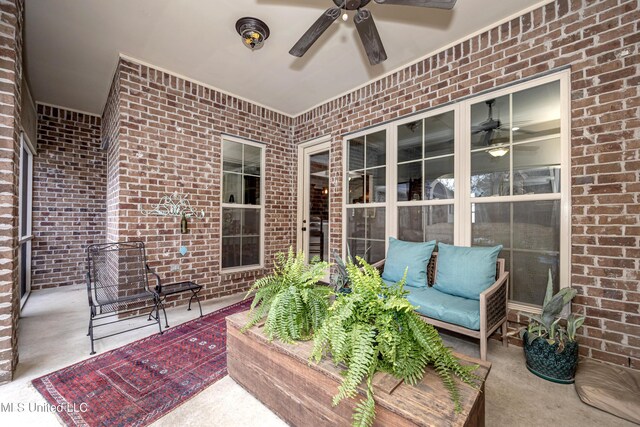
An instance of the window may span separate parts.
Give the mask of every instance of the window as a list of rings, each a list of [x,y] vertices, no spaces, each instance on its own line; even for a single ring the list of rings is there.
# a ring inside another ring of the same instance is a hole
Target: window
[[[369,262],[375,262],[384,258],[386,245],[386,233],[385,224],[387,183],[386,173],[387,151],[387,132],[383,130],[348,140],[347,145],[348,160],[346,185],[347,197],[346,221],[347,235],[347,242],[352,256],[360,256]]]
[[[510,300],[538,306],[542,303],[549,269],[557,292],[560,281],[561,175],[561,98],[560,81],[556,80],[548,83],[471,104],[471,131],[470,202],[472,213],[471,244],[480,246],[502,244],[504,248],[499,257],[505,258],[510,276]]]
[[[555,288],[569,286],[570,271],[569,258],[570,198],[569,192],[569,71],[564,71],[380,126],[372,130],[345,138],[346,159],[345,166],[346,217],[345,240],[352,253],[373,262],[384,258],[387,238],[392,236],[409,241],[430,241],[477,246],[504,245],[500,257],[505,259],[510,276],[510,305],[516,309],[542,305],[549,269],[552,273]]]
[[[455,158],[454,152],[455,144],[455,111],[449,111],[439,114],[397,125],[397,204],[398,239],[418,242],[434,240],[447,243],[454,243],[454,227],[453,229],[455,183],[454,174]]]
[[[241,268],[262,265],[263,207],[263,182],[264,168],[263,149],[260,145],[239,140],[227,138],[223,142],[222,213],[222,268]]]
[[[22,131],[21,136],[19,191],[19,272],[21,307],[22,307],[29,295],[31,288],[31,278],[32,242],[33,238],[32,227],[32,191],[33,169],[33,151],[26,135]]]

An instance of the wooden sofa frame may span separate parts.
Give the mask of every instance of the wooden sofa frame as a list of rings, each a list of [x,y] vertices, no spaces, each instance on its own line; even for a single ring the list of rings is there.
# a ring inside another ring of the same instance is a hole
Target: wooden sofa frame
[[[480,356],[482,360],[487,360],[487,351],[488,339],[497,329],[501,327],[502,338],[503,346],[508,347],[507,326],[508,277],[509,273],[505,271],[505,260],[500,258],[496,264],[496,282],[480,294],[479,302],[480,304],[480,331],[469,329],[464,327],[428,317],[420,314],[423,320],[439,328],[451,331],[476,338],[480,340]],[[428,286],[433,286],[436,277],[437,269],[437,253],[433,252],[428,264],[427,269]],[[384,270],[385,259],[372,265],[381,272]]]

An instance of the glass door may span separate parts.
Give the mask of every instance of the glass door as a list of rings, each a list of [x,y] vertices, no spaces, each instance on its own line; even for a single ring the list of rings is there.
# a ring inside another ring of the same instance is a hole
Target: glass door
[[[329,261],[329,231],[330,183],[329,179],[330,143],[326,142],[305,147],[301,147],[300,165],[301,173],[301,180],[299,188],[299,199],[302,204],[299,233],[299,248],[303,250],[309,263],[314,260]]]
[[[19,214],[19,272],[20,288],[21,308],[27,299],[31,289],[31,252],[33,236],[32,231],[32,189],[33,167],[33,154],[23,132],[21,138],[20,173]]]

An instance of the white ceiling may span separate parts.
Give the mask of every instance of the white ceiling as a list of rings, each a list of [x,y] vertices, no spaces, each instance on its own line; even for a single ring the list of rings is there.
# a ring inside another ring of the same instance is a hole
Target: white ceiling
[[[352,21],[352,11],[348,22],[338,20],[302,58],[291,57],[287,52],[323,11],[335,4],[331,0],[27,0],[25,44],[27,73],[35,100],[95,114],[102,113],[119,53],[293,116],[429,54],[521,11],[550,1],[530,0],[459,0],[453,11],[370,3],[367,7],[373,14],[389,57],[387,61],[377,66],[370,66]],[[266,21],[272,33],[261,50],[251,51],[244,47],[235,30],[235,22],[242,16],[252,16]]]

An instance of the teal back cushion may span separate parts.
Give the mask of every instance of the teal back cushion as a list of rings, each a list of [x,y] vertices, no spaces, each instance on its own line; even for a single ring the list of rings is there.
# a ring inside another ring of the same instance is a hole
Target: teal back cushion
[[[406,285],[416,287],[427,287],[427,265],[436,244],[435,240],[433,241],[421,243],[403,241],[390,237],[389,240],[389,246],[382,276],[384,280],[395,283],[400,281],[404,275],[405,269],[407,269]]]
[[[504,246],[484,247],[461,247],[439,243],[438,248],[437,270],[434,287],[441,292],[465,298],[479,300],[479,294],[495,283],[497,256]]]

